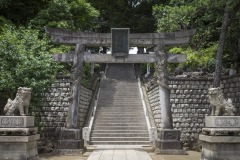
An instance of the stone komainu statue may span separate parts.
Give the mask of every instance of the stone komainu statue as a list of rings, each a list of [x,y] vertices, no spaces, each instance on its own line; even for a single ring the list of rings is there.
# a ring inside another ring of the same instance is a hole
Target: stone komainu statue
[[[5,115],[11,116],[15,116],[18,115],[16,111],[18,109],[21,116],[29,114],[28,113],[28,109],[31,97],[31,93],[32,89],[31,88],[19,87],[15,98],[16,99],[12,100],[9,97],[7,104],[6,104],[4,109]]]
[[[210,102],[211,110],[212,108],[211,115],[216,116],[224,115],[225,116],[231,116],[235,115],[234,112],[236,112],[236,108],[233,106],[232,101],[230,98],[226,99],[224,97],[221,89],[219,88],[209,88],[208,93],[209,98]]]

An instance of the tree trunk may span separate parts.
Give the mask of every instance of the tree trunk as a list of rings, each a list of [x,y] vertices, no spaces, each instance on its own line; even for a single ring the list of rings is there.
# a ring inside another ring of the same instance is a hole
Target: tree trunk
[[[227,7],[227,5],[225,5],[224,13],[223,18],[221,29],[221,33],[220,35],[219,42],[217,50],[216,58],[215,73],[213,84],[214,89],[215,88],[220,87],[221,72],[222,68],[222,59],[224,48],[225,39],[228,29],[229,19],[229,15]]]

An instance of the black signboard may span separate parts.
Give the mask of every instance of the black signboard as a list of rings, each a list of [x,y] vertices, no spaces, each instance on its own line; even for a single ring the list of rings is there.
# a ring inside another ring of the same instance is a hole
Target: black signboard
[[[111,43],[112,55],[115,57],[127,57],[129,53],[129,28],[112,28],[111,31],[111,39],[112,45]]]

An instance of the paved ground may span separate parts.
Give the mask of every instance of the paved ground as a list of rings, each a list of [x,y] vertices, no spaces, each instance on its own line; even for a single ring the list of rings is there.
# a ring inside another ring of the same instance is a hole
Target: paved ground
[[[188,153],[187,151],[188,155],[151,155],[151,153],[149,153],[152,159],[153,160],[200,160],[200,152],[192,151],[188,151]]]
[[[99,147],[99,146],[87,157],[82,155],[74,156],[68,155],[70,156],[59,156],[48,154],[40,154],[40,160],[199,160],[200,158],[200,153],[198,152],[192,151],[188,151],[188,155],[156,155],[154,152],[148,153],[141,148],[134,146],[136,147],[127,146],[123,147],[115,146],[104,146]]]
[[[188,155],[153,155],[151,152],[150,154],[150,158],[151,156],[152,160],[199,160],[200,158],[200,153],[198,152],[192,151],[188,151]],[[50,154],[44,154],[40,155],[40,160],[88,160],[88,157],[83,157],[82,155],[76,156],[53,156]],[[108,160],[107,158],[106,160]]]

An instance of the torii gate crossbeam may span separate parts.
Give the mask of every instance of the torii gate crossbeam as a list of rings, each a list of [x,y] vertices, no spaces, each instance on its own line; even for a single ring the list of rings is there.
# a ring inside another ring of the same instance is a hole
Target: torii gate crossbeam
[[[53,42],[59,44],[68,44],[70,45],[81,44],[85,46],[111,46],[111,34],[109,33],[98,33],[86,32],[72,31],[64,29],[60,29],[45,27],[45,31],[50,35]],[[130,35],[130,39],[129,46],[132,47],[151,47],[155,46],[159,44],[164,44],[164,46],[174,46],[189,43],[190,38],[194,35],[195,31],[195,29],[191,29],[193,30],[185,30],[177,32],[163,33],[131,33]]]

